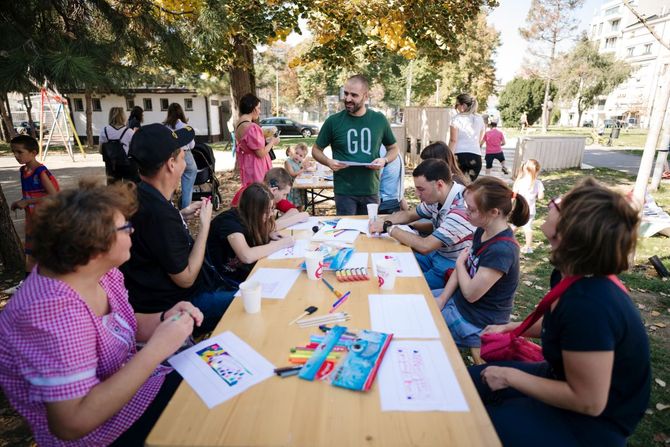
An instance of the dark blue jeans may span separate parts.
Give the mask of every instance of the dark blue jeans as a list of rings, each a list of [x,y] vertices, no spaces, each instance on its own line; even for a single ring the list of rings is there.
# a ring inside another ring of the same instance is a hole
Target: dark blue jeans
[[[379,198],[378,194],[362,196],[343,195],[335,194],[336,212],[338,216],[355,215],[367,215],[367,204],[374,203],[379,203]]]
[[[504,446],[528,447],[541,445],[543,447],[586,446],[625,446],[626,436],[611,423],[599,418],[585,415],[551,406],[529,397],[511,388],[493,391],[481,380],[481,371],[489,366],[503,366],[512,367],[536,376],[555,379],[547,362],[532,363],[524,362],[497,362],[489,364],[472,366],[468,370],[497,432]]]
[[[214,329],[225,312],[234,299],[235,290],[209,291],[204,290],[195,294],[191,300],[192,304],[200,309],[204,316],[203,325],[194,328],[193,335],[196,336],[210,332]]]

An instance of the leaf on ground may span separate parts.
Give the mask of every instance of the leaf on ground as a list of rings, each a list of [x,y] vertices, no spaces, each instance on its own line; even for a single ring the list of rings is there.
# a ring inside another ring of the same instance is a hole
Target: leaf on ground
[[[661,403],[657,403],[656,406],[655,406],[658,411],[662,411],[667,409],[670,408],[670,405],[668,405]]]
[[[654,324],[656,325],[656,326],[661,328],[665,328],[667,325],[666,323],[658,322]]]
[[[534,284],[530,281],[523,281],[523,282],[526,286],[530,287]]]
[[[661,379],[657,378],[654,379],[657,384],[662,387],[666,387],[666,382]]]
[[[656,311],[652,311],[651,314],[651,316],[655,317],[660,316],[660,312]]]
[[[536,285],[533,287],[538,290],[541,290],[542,292],[543,288],[543,287]]]
[[[637,305],[639,309],[643,310],[647,307],[643,304],[638,303],[638,305]]]
[[[543,260],[542,261],[546,262],[547,263],[549,262],[549,258],[545,257],[541,259]]]

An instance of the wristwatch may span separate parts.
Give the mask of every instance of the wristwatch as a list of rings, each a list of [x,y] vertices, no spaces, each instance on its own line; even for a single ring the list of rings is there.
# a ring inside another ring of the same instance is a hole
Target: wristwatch
[[[393,224],[390,220],[385,220],[383,224],[383,229],[382,231],[383,233],[387,233],[390,227],[394,225]]]

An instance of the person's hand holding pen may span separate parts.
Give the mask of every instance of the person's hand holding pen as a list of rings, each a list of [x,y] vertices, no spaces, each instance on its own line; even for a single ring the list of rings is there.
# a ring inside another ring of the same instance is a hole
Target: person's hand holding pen
[[[384,221],[381,219],[370,219],[369,222],[369,228],[370,234],[381,234],[383,231]]]
[[[199,326],[202,322],[203,316],[201,312],[191,304],[186,302],[181,302],[168,311],[164,315],[164,320],[156,328],[154,332],[144,348],[155,355],[159,362],[176,352],[183,344],[186,339],[190,336],[193,330],[194,324]]]

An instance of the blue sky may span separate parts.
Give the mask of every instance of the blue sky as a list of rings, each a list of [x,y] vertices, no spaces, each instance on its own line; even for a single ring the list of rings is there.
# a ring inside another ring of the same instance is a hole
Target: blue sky
[[[499,0],[500,5],[489,15],[489,21],[501,34],[501,45],[498,50],[496,58],[496,78],[504,83],[512,79],[523,63],[523,56],[526,52],[527,42],[519,35],[518,28],[524,25],[527,13],[532,0]],[[579,29],[587,29],[594,15],[594,11],[603,4],[605,0],[586,0],[583,7],[576,11],[575,15],[580,22]]]

